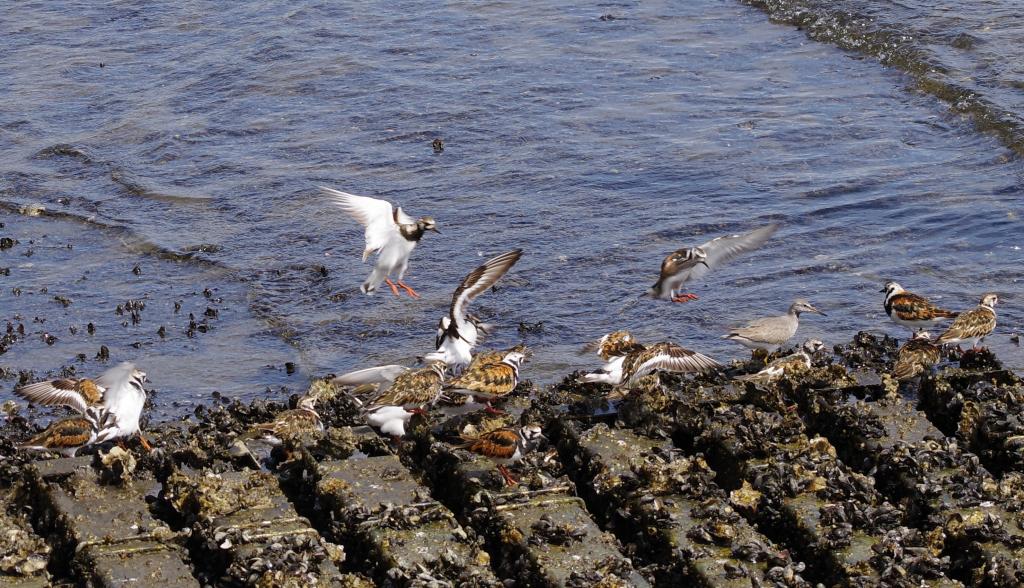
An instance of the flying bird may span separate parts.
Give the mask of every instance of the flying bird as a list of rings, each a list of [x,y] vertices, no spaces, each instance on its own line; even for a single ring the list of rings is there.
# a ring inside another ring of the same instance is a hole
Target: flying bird
[[[659,279],[647,293],[653,298],[684,302],[697,299],[695,294],[682,293],[681,289],[686,283],[700,278],[713,269],[731,260],[741,254],[758,248],[770,238],[779,228],[779,224],[773,223],[743,234],[724,236],[713,239],[697,247],[682,248],[670,254],[663,260]]]
[[[479,335],[488,331],[489,327],[468,313],[468,306],[477,297],[489,289],[518,261],[522,254],[522,249],[516,249],[493,257],[469,273],[454,292],[448,315],[441,318],[435,343],[435,351],[429,353],[423,358],[427,361],[443,361],[451,370],[458,371],[466,367],[472,359],[472,350],[478,342]]]
[[[395,295],[400,295],[399,286],[411,297],[419,299],[419,294],[402,281],[411,253],[426,231],[432,231],[440,233],[433,218],[426,216],[415,220],[386,200],[354,195],[325,187],[320,187],[344,212],[365,226],[365,238],[366,244],[363,254],[364,263],[371,254],[377,253],[376,265],[370,275],[361,286],[361,291],[366,294],[374,292],[382,282],[386,282]],[[395,281],[390,280],[395,275]]]

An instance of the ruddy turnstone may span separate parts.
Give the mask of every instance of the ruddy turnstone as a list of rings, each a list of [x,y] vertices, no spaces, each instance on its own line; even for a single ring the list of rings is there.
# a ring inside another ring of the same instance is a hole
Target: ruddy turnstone
[[[424,359],[428,361],[442,361],[454,371],[463,370],[470,362],[472,349],[478,342],[479,335],[486,330],[480,322],[468,314],[467,309],[470,302],[493,286],[519,259],[522,253],[522,249],[515,249],[492,258],[469,273],[454,292],[448,316],[441,318],[435,344],[436,351],[428,353]]]
[[[443,363],[437,362],[423,369],[405,371],[394,378],[388,389],[366,404],[363,410],[363,417],[370,426],[380,429],[382,433],[396,437],[403,437],[405,433],[405,424],[416,414],[424,414],[424,406],[435,404],[442,395],[446,368]]]
[[[735,341],[751,349],[760,349],[770,353],[777,350],[794,336],[799,326],[799,315],[804,312],[819,314],[823,316],[828,316],[803,299],[797,299],[792,304],[785,315],[757,319],[742,327],[734,329],[722,338]]]
[[[785,376],[791,376],[810,369],[813,355],[824,347],[824,343],[817,339],[807,339],[799,350],[791,354],[774,360],[757,373],[738,377],[735,379],[741,381],[750,381],[758,383],[768,383]]]
[[[110,414],[102,416],[110,425],[103,426],[97,442],[102,442],[138,434],[142,446],[148,451],[152,448],[141,432],[139,422],[146,399],[146,392],[143,385],[147,375],[129,362],[124,362],[106,371],[96,380],[84,379],[59,379],[33,383],[17,389],[15,393],[34,403],[52,406],[60,405],[69,407],[97,423],[101,423],[101,410]]]
[[[324,426],[321,417],[315,409],[316,398],[312,396],[305,396],[299,400],[295,409],[286,410],[278,414],[272,422],[260,423],[253,426],[253,431],[262,435],[263,439],[273,445],[279,445],[285,440],[298,437],[305,434],[324,431]]]
[[[643,350],[644,346],[638,342],[628,331],[620,330],[603,336],[596,341],[589,343],[582,348],[581,353],[588,353],[597,352],[598,356],[605,360],[605,364],[598,370],[579,377],[577,381],[583,383],[606,383],[614,385],[620,384],[622,380],[622,368],[626,355],[632,352]]]
[[[994,308],[998,301],[997,294],[989,293],[983,296],[979,305],[973,309],[959,314],[947,331],[940,335],[936,341],[937,344],[958,344],[970,342],[973,349],[993,331],[996,325],[996,314]]]
[[[419,294],[402,281],[411,253],[427,230],[440,233],[433,218],[423,217],[415,220],[386,200],[354,195],[322,186],[322,191],[329,195],[347,214],[365,226],[365,237],[366,245],[363,255],[364,263],[373,252],[378,255],[374,270],[361,286],[361,291],[366,294],[374,292],[382,281],[388,284],[395,295],[399,295],[399,287],[405,290],[410,297],[419,298]],[[393,274],[396,278],[395,283],[390,279]]]
[[[622,364],[622,372],[620,382],[616,385],[634,386],[639,379],[658,370],[679,373],[701,373],[722,367],[720,363],[705,355],[685,348],[676,344],[668,342],[662,342],[635,350],[625,355]]]
[[[949,319],[955,318],[959,313],[942,309],[936,306],[924,297],[905,290],[897,283],[889,280],[880,291],[885,293],[884,309],[894,323],[916,330],[920,330]]]
[[[893,376],[900,381],[910,380],[927,371],[941,359],[941,351],[940,347],[932,343],[930,333],[923,331],[918,331],[904,345],[899,348],[893,370]]]
[[[769,239],[779,228],[778,224],[773,223],[746,233],[715,238],[697,247],[682,248],[670,254],[663,260],[659,279],[649,291],[649,295],[654,298],[683,302],[697,299],[697,295],[681,293],[680,289],[688,282],[700,278],[713,269],[743,253],[756,249]]]
[[[47,429],[29,439],[18,447],[26,450],[58,453],[66,457],[74,457],[79,449],[96,442],[98,433],[96,421],[86,416],[77,416],[58,420],[51,423]]]
[[[498,464],[497,468],[508,486],[516,486],[518,482],[507,469],[507,465],[518,462],[528,453],[534,450],[541,441],[545,439],[540,426],[536,425],[527,425],[518,429],[510,428],[501,428],[490,431],[477,436],[465,435],[461,437],[462,443],[454,447],[458,449],[464,449],[476,454],[490,458]]]
[[[522,345],[518,345],[500,354],[489,352],[483,360],[473,363],[459,376],[448,382],[443,388],[471,397],[475,400],[485,399],[488,411],[496,412],[491,406],[492,401],[510,394],[519,383],[519,371],[530,352]]]

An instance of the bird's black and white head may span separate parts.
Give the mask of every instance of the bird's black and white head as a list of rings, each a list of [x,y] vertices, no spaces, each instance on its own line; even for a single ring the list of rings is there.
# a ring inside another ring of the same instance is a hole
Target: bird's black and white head
[[[798,316],[803,312],[818,314],[823,316],[827,316],[824,312],[820,311],[805,299],[796,299],[792,304],[789,310],[790,314],[794,314]]]
[[[901,285],[894,281],[888,281],[880,291],[881,292],[885,293],[886,300],[897,294],[898,294],[906,291]]]
[[[539,425],[532,424],[520,427],[519,434],[520,451],[525,454],[535,449],[541,442],[547,438],[542,434],[542,429]]]
[[[931,335],[928,331],[920,330],[914,333],[911,339],[916,340],[931,341]]]
[[[802,350],[811,355],[817,354],[816,353],[821,350],[824,349],[825,345],[821,340],[813,338],[809,338],[804,342],[802,346]]]
[[[432,231],[440,234],[435,221],[432,217],[426,216],[417,220],[417,227],[421,234],[425,231]]]
[[[998,298],[997,294],[993,293],[986,293],[982,298],[980,304],[991,309],[995,307],[998,302]]]
[[[518,369],[529,356],[530,352],[525,346],[520,344],[513,347],[507,351],[502,359],[503,362],[512,365]]]

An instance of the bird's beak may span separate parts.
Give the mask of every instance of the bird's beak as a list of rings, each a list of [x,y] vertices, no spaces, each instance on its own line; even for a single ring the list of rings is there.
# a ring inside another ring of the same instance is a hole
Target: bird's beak
[[[432,227],[428,230],[430,230],[438,234],[441,234],[441,231],[435,226],[436,227]]]
[[[706,261],[702,259],[702,260],[699,261],[699,263],[704,265],[706,267],[710,268],[710,267]]]
[[[822,316],[828,316],[827,314],[813,307],[811,307],[811,312],[818,314]]]
[[[878,291],[881,293],[885,293],[887,289],[883,288]]]

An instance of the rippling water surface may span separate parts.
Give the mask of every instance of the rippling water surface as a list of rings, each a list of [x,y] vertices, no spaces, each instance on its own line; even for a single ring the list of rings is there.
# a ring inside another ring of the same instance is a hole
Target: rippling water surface
[[[217,9],[203,2],[24,3],[0,9],[0,72],[6,105],[0,112],[0,234],[19,241],[1,253],[0,317],[27,331],[0,356],[0,367],[44,373],[71,364],[82,374],[104,369],[96,354],[106,344],[112,359],[136,359],[149,371],[162,415],[178,414],[213,391],[248,398],[303,387],[309,375],[413,358],[431,348],[434,327],[459,279],[487,256],[518,246],[527,252],[498,290],[477,300],[479,313],[500,326],[494,347],[522,340],[537,349],[526,376],[545,383],[590,363],[574,354],[581,342],[626,326],[647,340],[671,338],[726,361],[746,351],[718,338],[731,324],[784,311],[793,297],[805,296],[830,315],[806,318],[800,334],[839,344],[861,329],[906,336],[882,311],[880,284],[890,277],[955,309],[973,306],[985,290],[1001,293],[1000,326],[988,342],[1010,366],[1024,368],[1024,356],[1010,340],[1021,314],[1021,162],[1012,149],[1012,132],[985,133],[911,71],[873,55],[814,41],[796,27],[775,24],[758,8],[727,0],[678,3],[399,3],[253,2]],[[1021,111],[1019,22],[994,16],[1013,9],[1010,1],[990,4],[992,19],[964,3],[860,2],[863,13],[925,27],[947,79],[959,79],[1003,114]],[[370,267],[361,263],[362,230],[317,194],[319,183],[399,202],[413,215],[435,215],[444,235],[427,234],[414,256],[407,279],[424,297],[418,301],[357,292]],[[679,246],[777,221],[784,226],[769,245],[697,283],[695,304],[627,303],[654,281],[662,256]],[[38,218],[17,212],[33,202],[47,208]],[[131,299],[145,302],[134,318],[123,306]],[[430,148],[434,138],[444,139],[443,154]],[[937,42],[948,37],[969,49]]]

